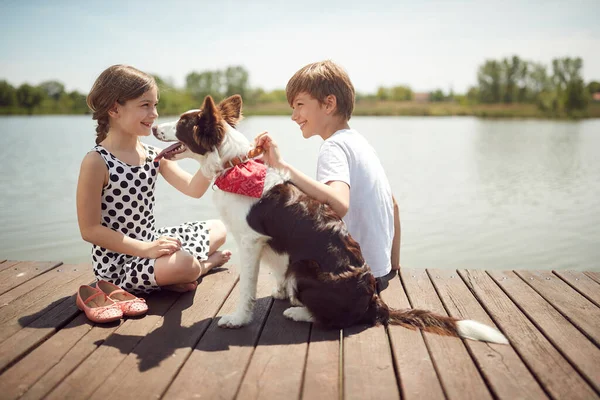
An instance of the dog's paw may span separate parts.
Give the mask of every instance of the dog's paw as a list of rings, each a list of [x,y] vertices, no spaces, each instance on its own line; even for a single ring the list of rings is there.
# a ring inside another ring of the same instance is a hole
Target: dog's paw
[[[227,315],[222,316],[218,322],[218,326],[222,328],[239,328],[246,325],[250,323],[251,319],[251,315],[242,315],[233,314]]]
[[[272,291],[271,296],[275,299],[281,300],[285,300],[287,297],[287,293],[285,287],[274,287]]]
[[[289,300],[291,305],[297,307],[304,307],[304,305],[300,302],[296,296],[290,296]]]
[[[313,322],[313,318],[311,314],[306,307],[291,307],[283,311],[283,315],[287,318],[299,322]]]

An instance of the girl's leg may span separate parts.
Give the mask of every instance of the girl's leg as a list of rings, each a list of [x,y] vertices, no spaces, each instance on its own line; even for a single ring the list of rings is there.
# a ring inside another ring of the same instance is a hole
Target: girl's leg
[[[210,245],[208,253],[208,259],[202,262],[202,271],[201,275],[204,275],[213,268],[220,266],[228,262],[231,256],[231,251],[227,250],[220,251],[219,248],[225,243],[227,232],[226,228],[222,221],[218,220],[207,220],[207,226],[209,230],[209,241]]]
[[[202,271],[202,267],[199,261],[186,251],[181,250],[172,254],[161,257],[155,260],[154,268],[156,283],[164,289],[183,292],[195,289],[197,285],[197,280],[200,276]]]
[[[209,232],[209,241],[210,245],[207,260],[200,262],[193,256],[185,251],[181,250],[169,255],[158,258],[155,262],[155,277],[157,284],[165,289],[183,292],[195,289],[197,285],[197,281],[200,276],[204,275],[213,268],[220,266],[229,261],[231,254],[230,250],[219,251],[218,249],[225,243],[227,231],[223,223],[219,220],[208,220],[207,225]]]

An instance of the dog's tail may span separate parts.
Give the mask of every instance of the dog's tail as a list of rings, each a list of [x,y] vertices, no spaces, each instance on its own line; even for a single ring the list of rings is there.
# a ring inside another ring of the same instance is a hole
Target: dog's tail
[[[377,322],[384,324],[400,325],[412,329],[420,328],[419,329],[437,334],[502,344],[508,344],[508,340],[501,332],[494,328],[472,320],[460,320],[450,317],[440,315],[429,311],[417,309],[408,309],[402,310],[390,309],[376,294],[374,298],[377,315]]]

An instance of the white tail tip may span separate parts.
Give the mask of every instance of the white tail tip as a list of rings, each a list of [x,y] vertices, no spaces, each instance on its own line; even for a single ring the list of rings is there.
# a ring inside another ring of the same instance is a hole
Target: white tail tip
[[[474,340],[483,341],[501,344],[507,344],[509,343],[506,337],[501,332],[496,329],[473,320],[462,320],[457,322],[457,328],[460,337]]]

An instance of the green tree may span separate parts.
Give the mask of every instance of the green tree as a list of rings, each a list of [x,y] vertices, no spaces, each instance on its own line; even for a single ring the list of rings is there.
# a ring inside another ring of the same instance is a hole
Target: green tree
[[[430,93],[429,98],[430,101],[435,102],[442,102],[445,100],[445,96],[442,90],[440,89],[438,89]]]
[[[495,60],[488,60],[478,69],[478,80],[480,101],[484,103],[497,103],[501,102],[502,96],[502,64]]]
[[[48,97],[56,101],[58,101],[63,94],[65,94],[65,89],[63,84],[57,81],[52,80],[48,81],[42,83],[38,86]]]
[[[220,101],[223,97],[223,72],[218,70],[216,71],[205,71],[200,73],[194,72],[191,73],[186,76],[186,88],[197,102],[200,104],[207,95],[211,95],[216,101]]]
[[[9,83],[5,80],[0,80],[0,107],[12,107],[17,104],[16,95],[16,91],[14,87]]]
[[[225,97],[237,94],[241,95],[244,99],[249,89],[248,84],[249,76],[248,72],[241,66],[232,66],[234,67],[229,67],[225,70],[224,74],[225,94],[224,92]]]
[[[32,86],[28,84],[23,84],[16,90],[16,96],[18,105],[26,109],[30,115],[35,107],[41,104],[43,97],[43,92],[39,88]]]
[[[600,82],[594,81],[592,81],[587,85],[587,89],[590,94],[592,94],[600,92]]]
[[[587,91],[581,76],[581,71],[583,67],[583,62],[581,58],[575,58],[565,57],[567,58],[554,59],[552,62],[553,74],[552,79],[557,95],[557,102],[554,109],[560,111],[563,107],[566,112],[570,114],[574,111],[582,110],[586,108],[589,100]]]

